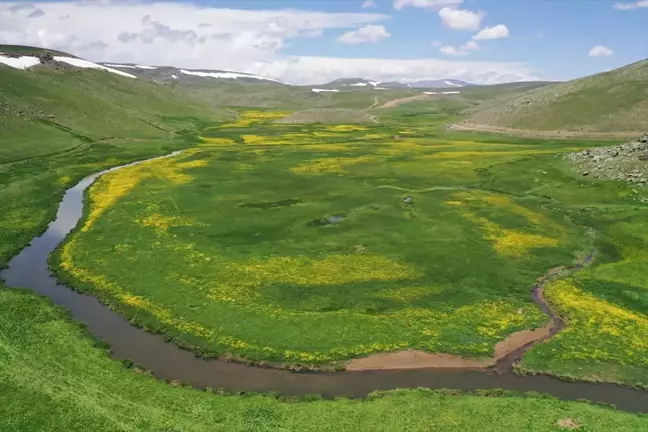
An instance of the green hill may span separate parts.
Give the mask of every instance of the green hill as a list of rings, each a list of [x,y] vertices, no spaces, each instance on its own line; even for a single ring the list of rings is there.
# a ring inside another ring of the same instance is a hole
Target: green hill
[[[479,125],[528,130],[549,131],[622,132],[639,132],[648,129],[648,59],[621,68],[575,80],[545,86],[531,90],[508,102],[494,107],[485,105],[481,107],[469,117],[468,123]]]
[[[178,120],[183,117],[203,117],[216,119],[225,115],[223,110],[150,82],[122,77],[101,70],[83,69],[62,70],[41,66],[28,70],[20,70],[0,65],[0,129],[4,132],[0,138],[0,163],[15,159],[51,153],[74,147],[84,142],[91,142],[117,138],[156,138],[168,136],[173,130],[187,127]]]

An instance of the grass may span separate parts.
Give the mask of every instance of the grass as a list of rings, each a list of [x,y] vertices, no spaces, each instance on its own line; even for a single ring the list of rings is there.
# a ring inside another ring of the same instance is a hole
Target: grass
[[[534,347],[525,356],[520,366],[521,372],[544,372],[572,379],[582,379],[592,381],[610,381],[643,387],[648,386],[648,371],[646,361],[648,349],[645,343],[647,303],[644,295],[647,284],[646,258],[645,215],[648,207],[640,201],[648,195],[648,191],[617,182],[603,180],[591,181],[575,174],[566,163],[552,156],[540,156],[538,160],[530,160],[513,164],[507,163],[490,169],[488,186],[512,193],[519,193],[533,185],[534,194],[545,197],[553,203],[548,208],[561,214],[578,225],[593,228],[596,233],[595,265],[566,279],[552,283],[545,290],[547,298],[554,308],[568,320],[567,328],[547,342]]]
[[[319,109],[310,109],[293,113],[277,121],[277,123],[286,124],[341,124],[370,123],[375,122],[370,115],[362,111],[346,109],[331,109],[321,108]]]
[[[483,187],[487,167],[565,150],[564,143],[542,146],[517,142],[482,143],[478,141],[426,137],[427,126],[406,123],[364,126],[291,126],[256,123],[250,113],[237,123],[210,130],[203,145],[180,156],[119,171],[103,178],[90,190],[90,211],[81,230],[59,252],[55,261],[62,269],[62,276],[79,288],[99,296],[139,325],[165,333],[177,343],[205,355],[227,355],[252,361],[318,367],[373,353],[410,348],[478,357],[491,356],[495,344],[514,331],[543,325],[546,319],[529,298],[530,287],[548,268],[572,262],[576,254],[588,248],[582,228],[543,208],[550,202],[542,198]],[[414,197],[411,206],[401,202],[406,195]],[[413,138],[391,139],[396,133]],[[218,145],[209,139],[232,141]],[[98,250],[106,257],[96,260]]]
[[[610,181],[591,182],[576,176],[556,154],[591,146],[591,142],[568,140],[547,141],[468,134],[448,135],[439,128],[443,112],[414,105],[387,111],[380,125],[292,126],[270,124],[272,114],[244,114],[238,122],[203,132],[203,145],[176,158],[114,173],[99,181],[89,192],[93,209],[83,227],[56,256],[64,278],[78,288],[98,295],[139,325],[165,333],[177,343],[206,356],[225,355],[246,361],[325,368],[355,357],[410,348],[475,357],[491,356],[494,345],[513,331],[543,325],[546,319],[529,299],[529,290],[536,278],[552,267],[571,263],[576,255],[592,249],[588,228],[595,230],[596,266],[547,287],[547,298],[570,322],[568,328],[552,340],[531,350],[520,366],[520,371],[550,373],[572,378],[647,386],[645,328],[645,263],[640,199],[646,194]],[[111,251],[108,259],[96,260],[96,250]],[[122,181],[137,183],[123,195]],[[404,205],[402,197],[413,196],[413,205]]]
[[[208,118],[214,121],[227,117],[227,111],[216,108],[174,92],[162,86],[140,80],[122,78],[104,71],[86,70],[72,72],[43,68],[29,72],[1,67],[0,72],[0,111],[0,128],[3,132],[0,142],[0,164],[11,161],[69,151],[91,142],[108,143],[121,139],[131,141],[170,138],[176,130],[194,128],[195,118]]]
[[[186,147],[194,131],[208,123],[231,117],[226,110],[205,105],[152,84],[115,76],[107,72],[87,70],[67,73],[46,68],[29,72],[0,67],[0,127],[3,131],[0,141],[0,213],[4,214],[0,222],[0,268],[37,233],[54,214],[52,199],[59,199],[66,188],[71,186],[83,176],[104,168]]]
[[[648,73],[648,59],[627,66],[607,72],[563,83],[546,86],[527,92],[511,102],[491,107],[484,105],[468,120],[474,123],[521,129],[548,131],[565,130],[574,131],[615,132],[636,132],[645,130],[648,126],[648,88],[647,79]]]
[[[621,204],[610,196],[601,194],[597,200],[599,205],[581,209],[573,218],[596,228],[605,233],[600,242],[600,264],[571,278],[550,285],[547,290],[547,296],[560,312],[569,318],[569,327],[551,341],[532,350],[524,360],[522,368],[535,371],[551,371],[567,377],[578,377],[596,381],[619,381],[643,387],[648,386],[648,317],[648,296],[645,291],[648,286],[648,238],[646,234],[646,217],[648,208],[630,203]],[[637,195],[632,193],[625,201]]]
[[[0,53],[19,55],[30,56],[35,56],[45,54],[59,55],[69,57],[75,57],[71,55],[63,52],[54,50],[35,47],[30,46],[16,45],[8,45],[0,44]]]
[[[477,396],[450,391],[404,390],[374,394],[364,400],[321,400],[317,398],[277,398],[260,394],[225,395],[171,385],[154,379],[136,368],[126,369],[122,364],[108,358],[105,351],[95,345],[80,326],[72,323],[45,300],[25,293],[0,289],[0,373],[0,430],[16,432],[41,430],[66,432],[79,431],[175,431],[179,432],[220,431],[430,431],[482,430],[490,432],[520,430],[539,432],[560,430],[556,425],[559,420],[571,419],[588,431],[635,431],[648,429],[648,418],[592,405],[501,392],[483,393],[498,397]]]
[[[574,329],[559,348],[566,353],[553,362],[536,347],[523,367],[590,379],[592,370],[615,372],[618,380],[627,381],[630,369],[641,372],[639,349],[624,366],[617,356],[592,356],[585,362],[568,357],[579,342],[613,352],[633,338],[618,340],[583,319],[591,309],[642,316],[641,224],[636,216],[638,193],[610,182],[585,183],[551,158],[551,153],[589,144],[581,142],[545,142],[468,134],[445,136],[443,110],[421,106],[401,107],[381,114],[384,124],[367,129],[330,127],[268,126],[274,115],[261,111],[244,116],[225,127],[209,128],[224,113],[165,89],[118,79],[94,70],[59,77],[47,69],[12,77],[13,71],[2,67],[0,85],[25,86],[22,98],[11,87],[3,87],[1,123],[4,131],[0,154],[0,268],[51,220],[63,191],[81,178],[100,169],[189,147],[201,130],[202,144],[167,164],[148,164],[132,178],[108,177],[91,192],[108,204],[86,220],[89,229],[77,232],[76,242],[91,240],[103,244],[123,212],[132,217],[122,222],[148,245],[169,239],[169,248],[192,243],[198,228],[211,235],[198,242],[201,248],[228,243],[231,251],[216,256],[229,268],[248,270],[250,245],[263,252],[261,277],[285,276],[290,284],[271,286],[262,301],[286,315],[327,315],[315,309],[339,295],[341,308],[364,319],[435,305],[439,293],[447,305],[448,331],[418,341],[440,341],[456,348],[452,333],[473,338],[477,313],[467,313],[465,322],[453,316],[464,300],[459,290],[486,304],[504,303],[505,311],[520,304],[525,322],[500,322],[503,316],[519,320],[520,314],[477,317],[489,324],[479,336],[489,344],[516,326],[529,326],[543,318],[528,304],[528,283],[544,265],[569,259],[582,244],[580,225],[597,228],[600,265],[582,275],[605,282],[597,285],[572,278],[564,282],[588,292],[590,306],[570,301],[570,292],[556,283],[554,300],[571,318]],[[158,382],[136,367],[129,369],[110,359],[104,349],[44,298],[0,288],[0,430],[96,431],[333,430],[510,430],[555,431],[560,420],[571,419],[588,431],[634,431],[648,428],[646,418],[586,404],[491,392],[492,397],[421,390],[407,390],[375,394],[365,400],[281,400],[265,395],[219,395]],[[99,121],[93,104],[82,97],[92,93],[95,79],[99,97],[114,98],[109,113],[123,128]],[[438,278],[439,267],[451,282],[463,278],[464,286],[449,285],[438,292],[416,286],[406,277]],[[510,231],[522,231],[548,238],[565,235],[557,245],[527,248],[528,236],[509,240]],[[443,260],[442,250],[465,254],[472,261],[445,270],[436,260],[423,260],[424,253]],[[342,279],[342,283],[305,292],[300,286],[305,268],[310,276]],[[189,271],[196,251],[171,251],[169,268]],[[270,258],[273,242],[294,266],[277,268]],[[321,230],[323,257],[309,256],[313,230]],[[475,243],[440,242],[445,232],[474,235]],[[494,290],[472,289],[484,271],[487,278],[499,278]],[[486,263],[495,263],[513,289],[501,296],[499,274]],[[364,283],[366,265],[373,266],[385,281]],[[376,239],[371,237],[381,221],[400,221]],[[350,265],[335,255],[352,255],[351,268],[340,275],[326,268]],[[338,224],[325,225],[322,220],[341,211],[349,210]],[[608,282],[621,279],[634,288],[614,292]],[[403,207],[400,198],[413,195],[414,207]],[[48,94],[46,83],[68,85]],[[148,96],[129,100],[124,89]],[[413,242],[411,250],[402,254],[403,238]],[[131,261],[125,260],[126,277],[133,277]],[[132,118],[140,112],[145,120],[138,128]],[[188,211],[200,204],[213,213]],[[445,249],[431,251],[429,238]],[[284,195],[289,180],[297,188]],[[129,301],[137,306],[143,298],[132,296]],[[432,325],[446,321],[430,315]],[[394,329],[386,328],[386,337],[395,337]],[[152,276],[142,271],[138,283]],[[181,307],[203,306],[179,301]],[[136,217],[130,211],[144,203]],[[317,324],[308,331],[323,334]],[[244,215],[244,220],[220,219]],[[168,198],[159,192],[168,187]],[[133,307],[142,317],[147,312]]]

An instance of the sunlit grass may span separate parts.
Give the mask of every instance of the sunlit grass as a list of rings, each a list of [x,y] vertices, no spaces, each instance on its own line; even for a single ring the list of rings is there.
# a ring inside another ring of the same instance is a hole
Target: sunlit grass
[[[548,268],[569,261],[582,247],[581,230],[542,208],[501,193],[463,190],[481,183],[479,171],[472,166],[473,155],[452,152],[457,159],[432,159],[440,146],[451,146],[453,142],[441,139],[385,140],[373,138],[394,135],[389,126],[345,127],[320,126],[308,129],[259,123],[240,135],[245,147],[203,147],[152,166],[132,167],[107,176],[90,189],[91,209],[84,230],[63,248],[58,260],[65,273],[79,288],[93,291],[141,325],[168,333],[175,342],[206,353],[229,354],[250,360],[321,365],[379,352],[410,348],[480,357],[492,355],[494,345],[516,330],[542,325],[546,319],[529,298],[530,287]],[[487,165],[500,159],[501,148],[482,158]],[[119,182],[111,186],[121,176],[130,187],[125,200]],[[112,251],[99,261],[93,258],[97,249]],[[93,214],[100,210],[101,227],[95,230]],[[467,168],[463,172],[445,164],[451,161]],[[513,153],[508,160],[529,156],[528,152]],[[414,195],[412,204],[402,202],[405,195]],[[143,278],[142,265],[151,271]]]

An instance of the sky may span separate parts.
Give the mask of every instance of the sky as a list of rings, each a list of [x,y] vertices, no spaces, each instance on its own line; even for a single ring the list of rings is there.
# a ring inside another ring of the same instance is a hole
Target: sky
[[[648,57],[648,0],[609,1],[601,0],[238,0],[155,1],[147,0],[0,1],[0,43],[39,46],[64,51],[92,61],[174,66],[195,69],[220,69],[257,74],[296,84],[324,83],[340,77],[360,77],[384,81],[399,80],[405,82],[436,79],[458,79],[478,84],[539,80],[567,80],[616,68]]]

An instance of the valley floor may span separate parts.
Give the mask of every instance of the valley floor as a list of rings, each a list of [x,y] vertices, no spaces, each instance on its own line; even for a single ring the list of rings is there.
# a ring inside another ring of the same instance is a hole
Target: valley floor
[[[63,191],[84,176],[110,166],[190,147],[182,156],[119,171],[102,178],[89,192],[91,206],[82,226],[54,258],[60,275],[76,287],[96,294],[138,324],[164,332],[180,344],[201,352],[257,361],[320,366],[381,352],[413,348],[474,357],[491,355],[497,342],[514,331],[543,325],[547,319],[530,300],[529,291],[536,278],[553,266],[568,264],[595,245],[597,266],[547,286],[547,300],[570,320],[567,330],[529,352],[520,368],[576,378],[648,385],[648,327],[642,287],[647,287],[645,207],[628,187],[612,182],[590,182],[576,176],[554,155],[592,145],[581,141],[538,141],[470,134],[445,135],[439,122],[386,116],[384,125],[307,127],[266,125],[273,112],[246,112],[237,122],[206,127],[204,121],[199,145],[185,138],[90,146],[74,153],[3,164],[0,193],[0,265],[5,265],[51,218]],[[216,395],[158,381],[136,367],[128,369],[113,360],[82,329],[40,297],[2,288],[0,297],[0,430],[165,430],[169,431],[236,430],[513,430],[554,431],[572,423],[593,431],[648,430],[647,418],[585,404],[523,396],[488,397],[421,390],[405,390],[372,396],[366,400],[292,401],[261,395]],[[593,241],[584,226],[597,232]]]

